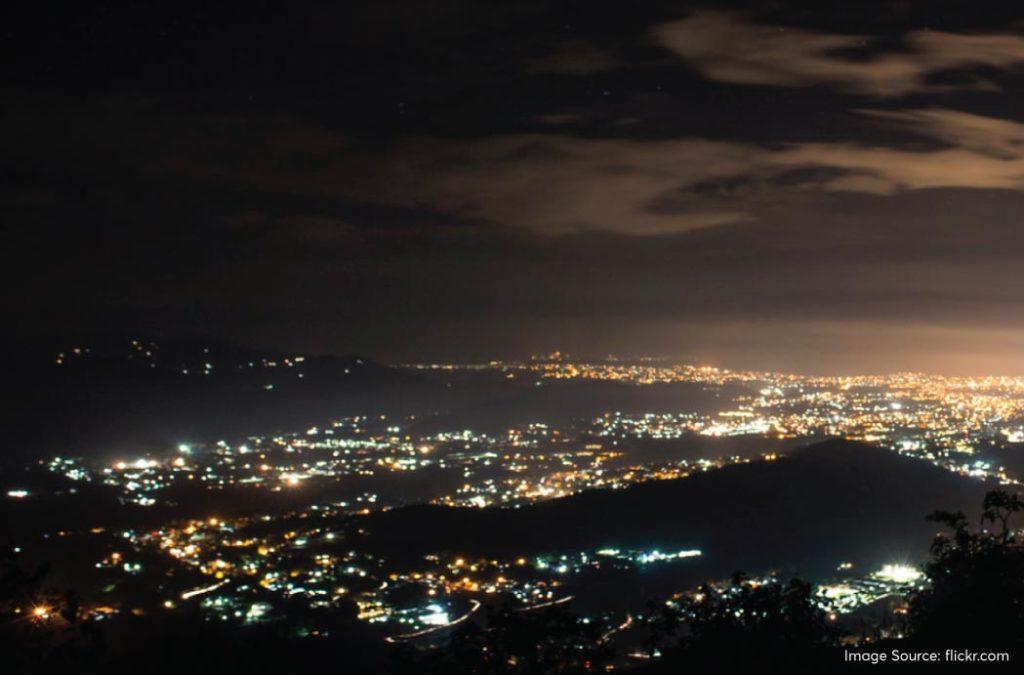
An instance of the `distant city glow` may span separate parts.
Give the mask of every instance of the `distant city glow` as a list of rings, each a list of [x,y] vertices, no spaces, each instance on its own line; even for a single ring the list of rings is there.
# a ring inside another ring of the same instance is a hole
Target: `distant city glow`
[[[601,380],[624,386],[687,383],[715,393],[713,406],[672,412],[612,411],[562,422],[526,421],[501,429],[429,428],[412,416],[356,415],[331,419],[287,433],[255,435],[149,451],[144,456],[110,462],[62,456],[47,461],[46,468],[73,486],[91,483],[113,491],[121,502],[135,506],[172,505],[181,490],[294,492],[295,511],[230,516],[227,511],[137,530],[94,531],[94,536],[115,536],[116,545],[94,564],[112,583],[157,572],[167,591],[157,604],[161,612],[173,612],[193,600],[205,616],[245,624],[284,620],[296,606],[314,610],[355,603],[359,620],[381,625],[393,641],[415,640],[466,620],[485,602],[509,601],[517,612],[571,603],[582,580],[605,571],[635,572],[689,565],[709,553],[687,542],[608,543],[588,550],[509,551],[507,557],[432,553],[401,567],[363,547],[342,524],[355,517],[415,503],[482,509],[514,509],[591,490],[621,490],[652,481],[679,480],[741,464],[787,461],[788,441],[830,435],[871,442],[962,475],[1011,486],[1021,479],[976,450],[993,439],[1011,444],[1024,436],[1024,378],[950,378],[906,373],[888,376],[816,377],[651,363],[575,363],[562,361],[494,362],[477,366],[446,364],[407,367],[441,371],[482,370],[545,387],[558,380]],[[927,583],[923,573],[907,563],[891,563],[874,572],[857,573],[851,561],[834,561],[835,578],[814,586],[814,604],[834,618],[887,597],[901,597]],[[736,437],[748,451],[682,457],[638,458],[630,450],[637,442],[696,439],[705,445]],[[424,480],[424,494],[409,498],[367,486],[416,472],[446,476],[453,480]],[[331,487],[331,498],[301,487],[307,483]],[[11,500],[27,497],[31,485],[8,490]],[[628,631],[634,616],[616,616],[618,631]],[[722,580],[712,593],[735,593],[734,585]],[[749,585],[777,583],[767,575],[742,582]]]

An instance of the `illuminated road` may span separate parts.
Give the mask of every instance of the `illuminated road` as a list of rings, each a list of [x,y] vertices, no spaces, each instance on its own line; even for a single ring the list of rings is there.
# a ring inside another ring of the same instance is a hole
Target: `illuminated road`
[[[527,612],[558,605],[571,601],[575,596],[571,594],[570,596],[566,596],[557,600],[547,602],[515,610],[518,612]]]
[[[422,637],[443,630],[450,628],[466,620],[480,608],[482,604],[475,600],[470,600],[473,606],[468,612],[452,621],[445,624],[428,628],[410,633],[387,637],[384,639],[388,642],[392,643]]]
[[[211,592],[223,586],[229,582],[229,580],[224,580],[216,584],[206,587],[195,589],[185,592],[180,596],[182,600],[187,600],[191,598]]]
[[[626,629],[632,625],[634,619],[628,614],[626,620],[621,624],[602,635],[599,641],[601,643],[605,642],[615,634]]]

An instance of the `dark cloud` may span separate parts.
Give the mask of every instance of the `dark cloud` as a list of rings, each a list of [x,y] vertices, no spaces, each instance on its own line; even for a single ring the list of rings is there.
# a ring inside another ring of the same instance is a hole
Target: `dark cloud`
[[[1024,40],[1003,14],[987,22],[985,12],[938,12],[913,4],[855,16],[809,4],[726,3],[727,9],[659,3],[628,11],[614,3],[511,3],[491,10],[473,2],[335,4],[284,13],[259,4],[237,25],[216,13],[139,11],[103,19],[82,8],[62,27],[41,46],[23,40],[24,60],[8,64],[10,96],[0,119],[5,139],[3,202],[9,226],[3,305],[14,329],[30,336],[98,330],[203,335],[305,350],[361,351],[387,358],[482,357],[558,348],[589,352],[657,352],[752,366],[802,369],[915,367],[998,370],[999,358],[1014,369],[1024,288],[1017,270],[1024,237],[1015,215],[1024,207],[1024,125],[1015,112]]]
[[[814,192],[893,194],[899,191],[938,188],[1018,189],[1024,186],[1024,124],[936,107],[928,110],[860,111],[881,125],[913,125],[908,133],[940,141],[940,145],[924,148],[865,144],[858,140],[768,145],[689,138],[650,140],[581,137],[562,134],[497,135],[479,139],[401,138],[373,146],[345,141],[324,130],[278,126],[261,128],[261,143],[228,144],[221,129],[210,143],[203,140],[169,158],[163,168],[199,180],[217,181],[237,187],[341,199],[448,214],[453,221],[518,228],[548,235],[595,231],[647,236],[758,220],[760,209]],[[295,151],[296,138],[315,147],[316,151]]]

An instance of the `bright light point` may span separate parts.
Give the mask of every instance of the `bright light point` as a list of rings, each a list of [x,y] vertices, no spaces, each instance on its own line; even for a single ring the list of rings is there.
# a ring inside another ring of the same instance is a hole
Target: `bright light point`
[[[873,575],[877,578],[896,583],[910,583],[918,580],[922,578],[923,574],[913,566],[898,564],[886,564],[877,572]]]
[[[27,490],[21,489],[8,490],[7,495],[9,498],[20,499],[28,497],[30,493]]]
[[[36,606],[32,612],[33,616],[39,619],[45,619],[49,618],[50,614],[50,608],[43,606]]]
[[[442,609],[439,605],[431,604],[426,609],[430,612],[419,617],[420,622],[426,625],[439,626],[449,623],[449,616],[447,612]]]
[[[192,451],[191,450],[190,446],[185,444],[180,444],[178,447],[178,451],[184,454],[188,454]]]

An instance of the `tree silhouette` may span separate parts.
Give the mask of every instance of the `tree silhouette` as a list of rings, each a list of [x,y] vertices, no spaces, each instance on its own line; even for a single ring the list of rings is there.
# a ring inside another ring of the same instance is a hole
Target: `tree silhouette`
[[[1021,630],[1024,620],[1024,545],[1009,523],[1013,516],[1024,509],[1024,503],[1019,496],[993,490],[985,496],[979,526],[973,530],[964,514],[939,511],[930,515],[929,520],[945,525],[952,533],[937,536],[931,548],[932,558],[925,568],[931,586],[912,597],[910,604],[910,620],[912,635],[920,643],[948,647],[966,647],[1004,649],[1024,644]]]
[[[643,623],[646,629],[643,645],[645,652],[651,656],[663,654],[670,650],[678,640],[678,634],[682,624],[681,614],[678,609],[665,603],[656,603],[652,601],[647,604],[647,610],[644,615]]]
[[[485,626],[471,624],[454,633],[448,645],[424,659],[423,664],[430,673],[474,674],[509,673],[538,674],[563,674],[602,671],[613,655],[601,639],[605,631],[604,622],[582,618],[560,606],[528,611],[519,610],[506,605],[489,611]]]
[[[58,592],[44,585],[49,574],[49,565],[40,565],[30,572],[23,569],[10,547],[4,547],[0,555],[0,652],[4,653],[5,672],[37,672],[42,665],[51,670],[70,667],[79,668],[96,662],[102,650],[101,634],[94,625],[82,620],[78,599],[73,591]]]
[[[737,574],[732,584],[724,589],[705,584],[683,602],[682,611],[688,630],[675,650],[669,654],[662,668],[667,672],[680,672],[684,669],[694,672],[760,673],[791,673],[820,672],[835,643],[835,633],[824,613],[812,603],[812,585],[801,580],[758,582]]]

